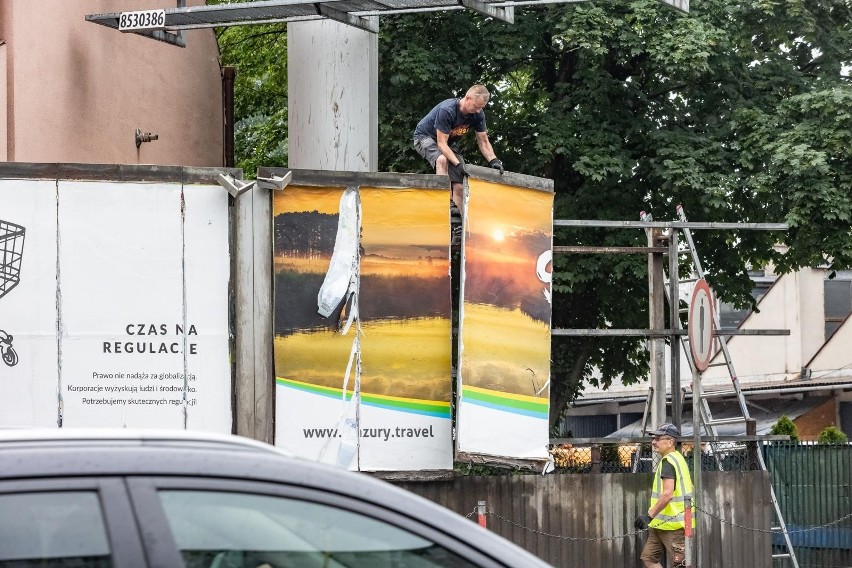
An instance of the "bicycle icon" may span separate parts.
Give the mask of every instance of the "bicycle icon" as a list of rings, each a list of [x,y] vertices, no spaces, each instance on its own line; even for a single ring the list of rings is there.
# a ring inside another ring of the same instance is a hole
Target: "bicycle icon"
[[[0,220],[0,300],[20,282],[20,273],[23,251],[25,228],[16,224]],[[16,365],[18,361],[18,356],[12,345],[13,336],[0,329],[0,357],[5,364],[10,367]]]

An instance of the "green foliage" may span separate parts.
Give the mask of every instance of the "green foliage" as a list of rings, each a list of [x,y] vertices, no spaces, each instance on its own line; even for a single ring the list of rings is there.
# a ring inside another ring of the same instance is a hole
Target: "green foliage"
[[[800,441],[797,428],[791,419],[784,415],[783,414],[770,430],[770,435],[786,435],[790,436],[790,441],[796,442]]]
[[[794,228],[788,233],[703,231],[693,235],[715,289],[723,299],[743,308],[752,306],[748,268],[772,261],[782,271],[827,261],[837,268],[852,266],[852,122],[852,84],[840,71],[852,58],[852,7],[842,0],[815,3],[799,0],[784,3],[695,0],[687,17],[654,0],[518,8],[514,26],[460,12],[382,18],[380,49],[380,170],[429,171],[409,147],[412,127],[438,100],[461,93],[473,82],[484,82],[494,93],[487,111],[489,132],[497,154],[509,170],[552,178],[556,188],[555,218],[623,220],[637,219],[641,210],[652,212],[657,219],[672,219],[679,203],[692,221],[787,222]],[[647,262],[641,257],[558,255],[554,260],[554,328],[647,328]],[[647,376],[647,355],[642,341],[632,338],[558,337],[552,343],[552,424],[586,384],[632,383]],[[647,244],[641,231],[557,228],[555,244],[630,246]],[[784,256],[772,249],[777,241],[790,247]],[[476,149],[468,148],[468,158],[479,159]]]
[[[846,434],[836,426],[828,426],[819,433],[818,444],[844,444],[848,443],[848,438]]]
[[[602,444],[600,450],[601,448],[601,462],[609,464],[616,464],[620,465],[620,459],[619,452],[617,444]]]
[[[227,27],[217,29],[221,65],[236,67],[234,106],[234,118],[236,167],[243,169],[245,177],[254,178],[258,165],[269,166],[287,166],[287,55],[286,24],[268,24],[264,25]],[[225,4],[228,0],[208,0],[208,4]]]
[[[429,173],[429,166],[411,149],[411,135],[418,120],[440,100],[461,94],[474,82],[483,82],[493,93],[487,112],[489,137],[508,170],[555,180],[555,219],[635,220],[645,210],[659,220],[675,218],[675,207],[681,203],[691,221],[788,222],[793,229],[785,233],[762,231],[701,231],[693,234],[703,263],[720,298],[741,307],[752,306],[748,268],[772,262],[782,272],[823,262],[836,269],[852,268],[852,41],[852,7],[848,0],[742,0],[693,0],[686,16],[655,0],[615,0],[517,8],[513,26],[466,11],[382,16],[379,40],[379,170]],[[286,55],[281,26],[230,28],[220,34],[223,63],[238,63],[238,162],[251,177],[255,164],[278,165],[286,162]],[[639,255],[557,255],[553,263],[553,328],[647,328],[647,260]],[[642,339],[556,337],[552,346],[551,423],[588,384],[632,383],[647,377],[647,355]],[[553,241],[559,245],[637,246],[647,244],[642,231],[592,228],[558,228]],[[464,151],[472,164],[482,160],[470,136]]]

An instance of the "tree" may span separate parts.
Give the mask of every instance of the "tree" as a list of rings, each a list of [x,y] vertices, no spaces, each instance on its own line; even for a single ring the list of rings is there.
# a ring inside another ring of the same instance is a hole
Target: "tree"
[[[848,438],[846,434],[836,426],[828,426],[821,431],[817,442],[822,445],[840,444],[844,444],[848,443]]]
[[[788,222],[792,228],[787,234],[760,232],[697,232],[696,242],[717,294],[741,307],[753,306],[747,268],[771,261],[783,272],[826,261],[839,270],[852,264],[852,86],[842,70],[852,58],[852,7],[844,0],[730,3],[726,0],[696,0],[686,17],[653,0],[589,3],[518,9],[514,26],[462,13],[382,18],[380,48],[380,168],[402,171],[428,171],[409,147],[413,124],[439,100],[462,93],[472,82],[484,82],[494,93],[487,112],[489,131],[497,153],[509,170],[552,178],[556,188],[555,218],[636,220],[640,210],[651,211],[657,219],[674,218],[675,205],[683,204],[691,220],[741,222]],[[553,326],[568,328],[640,328],[648,325],[646,259],[638,257],[557,256],[554,261]],[[647,356],[641,341],[628,338],[555,338],[553,345],[551,421],[555,423],[566,404],[580,392],[584,380],[606,386],[614,380],[634,383],[647,375]],[[639,231],[559,229],[555,237],[556,244],[641,245],[646,237]],[[789,248],[785,255],[772,248],[778,240]],[[600,370],[601,379],[592,379],[592,369]]]
[[[381,17],[379,45],[379,170],[427,173],[429,166],[410,149],[413,126],[437,101],[462,94],[473,82],[484,82],[492,92],[487,126],[496,152],[510,170],[554,179],[556,191],[555,218],[632,220],[644,209],[659,219],[673,219],[676,205],[681,203],[692,221],[789,222],[788,233],[700,231],[693,236],[718,296],[740,307],[753,306],[748,268],[772,262],[783,272],[823,262],[836,269],[852,268],[852,80],[852,7],[848,0],[744,0],[692,0],[690,15],[681,14],[655,0],[619,0],[517,8],[515,25],[459,11]],[[563,328],[647,328],[647,261],[639,256],[556,256],[553,265],[553,326]],[[223,62],[240,61],[237,88],[238,151],[242,168],[285,163],[282,130],[286,124],[285,59],[280,35],[259,35],[263,27],[220,35]],[[637,382],[647,376],[648,361],[643,342],[635,338],[559,338],[552,342],[551,420],[554,424],[585,383]],[[639,230],[558,229],[555,244],[645,245],[645,235]],[[479,156],[469,139],[466,155]]]
[[[770,430],[770,435],[786,435],[790,436],[790,441],[794,442],[798,442],[800,441],[797,428],[793,421],[783,414],[776,423],[772,427]]]
[[[287,59],[286,24],[253,25],[218,28],[217,33],[221,65],[236,67],[234,107],[235,157],[236,167],[242,168],[247,179],[255,177],[257,166],[287,166]],[[227,3],[227,0],[208,0],[209,4]]]

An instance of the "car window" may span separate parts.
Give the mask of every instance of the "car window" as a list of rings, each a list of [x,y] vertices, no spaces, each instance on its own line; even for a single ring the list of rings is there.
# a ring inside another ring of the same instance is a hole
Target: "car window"
[[[388,568],[471,567],[475,565],[454,553],[422,537],[371,517],[322,504],[268,495],[212,491],[161,490],[158,494],[177,544],[188,568],[351,568],[355,567]]]
[[[108,567],[112,565],[105,526],[97,493],[89,491],[73,492],[31,492],[12,494],[0,494],[0,567],[26,568],[31,567],[61,568],[82,567]]]

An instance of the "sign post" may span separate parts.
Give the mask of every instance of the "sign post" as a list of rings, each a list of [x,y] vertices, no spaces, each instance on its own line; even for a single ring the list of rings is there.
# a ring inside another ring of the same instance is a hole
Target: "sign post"
[[[713,315],[713,294],[705,279],[700,279],[696,283],[691,300],[688,315],[688,335],[693,365],[692,387],[693,393],[692,413],[693,417],[693,492],[692,505],[698,505],[701,488],[701,443],[700,438],[701,416],[700,412],[701,404],[701,372],[707,368],[713,355],[712,349],[714,336]],[[700,554],[697,522],[695,531],[691,531],[691,519],[690,526],[686,528],[686,558],[689,566],[700,567]]]

